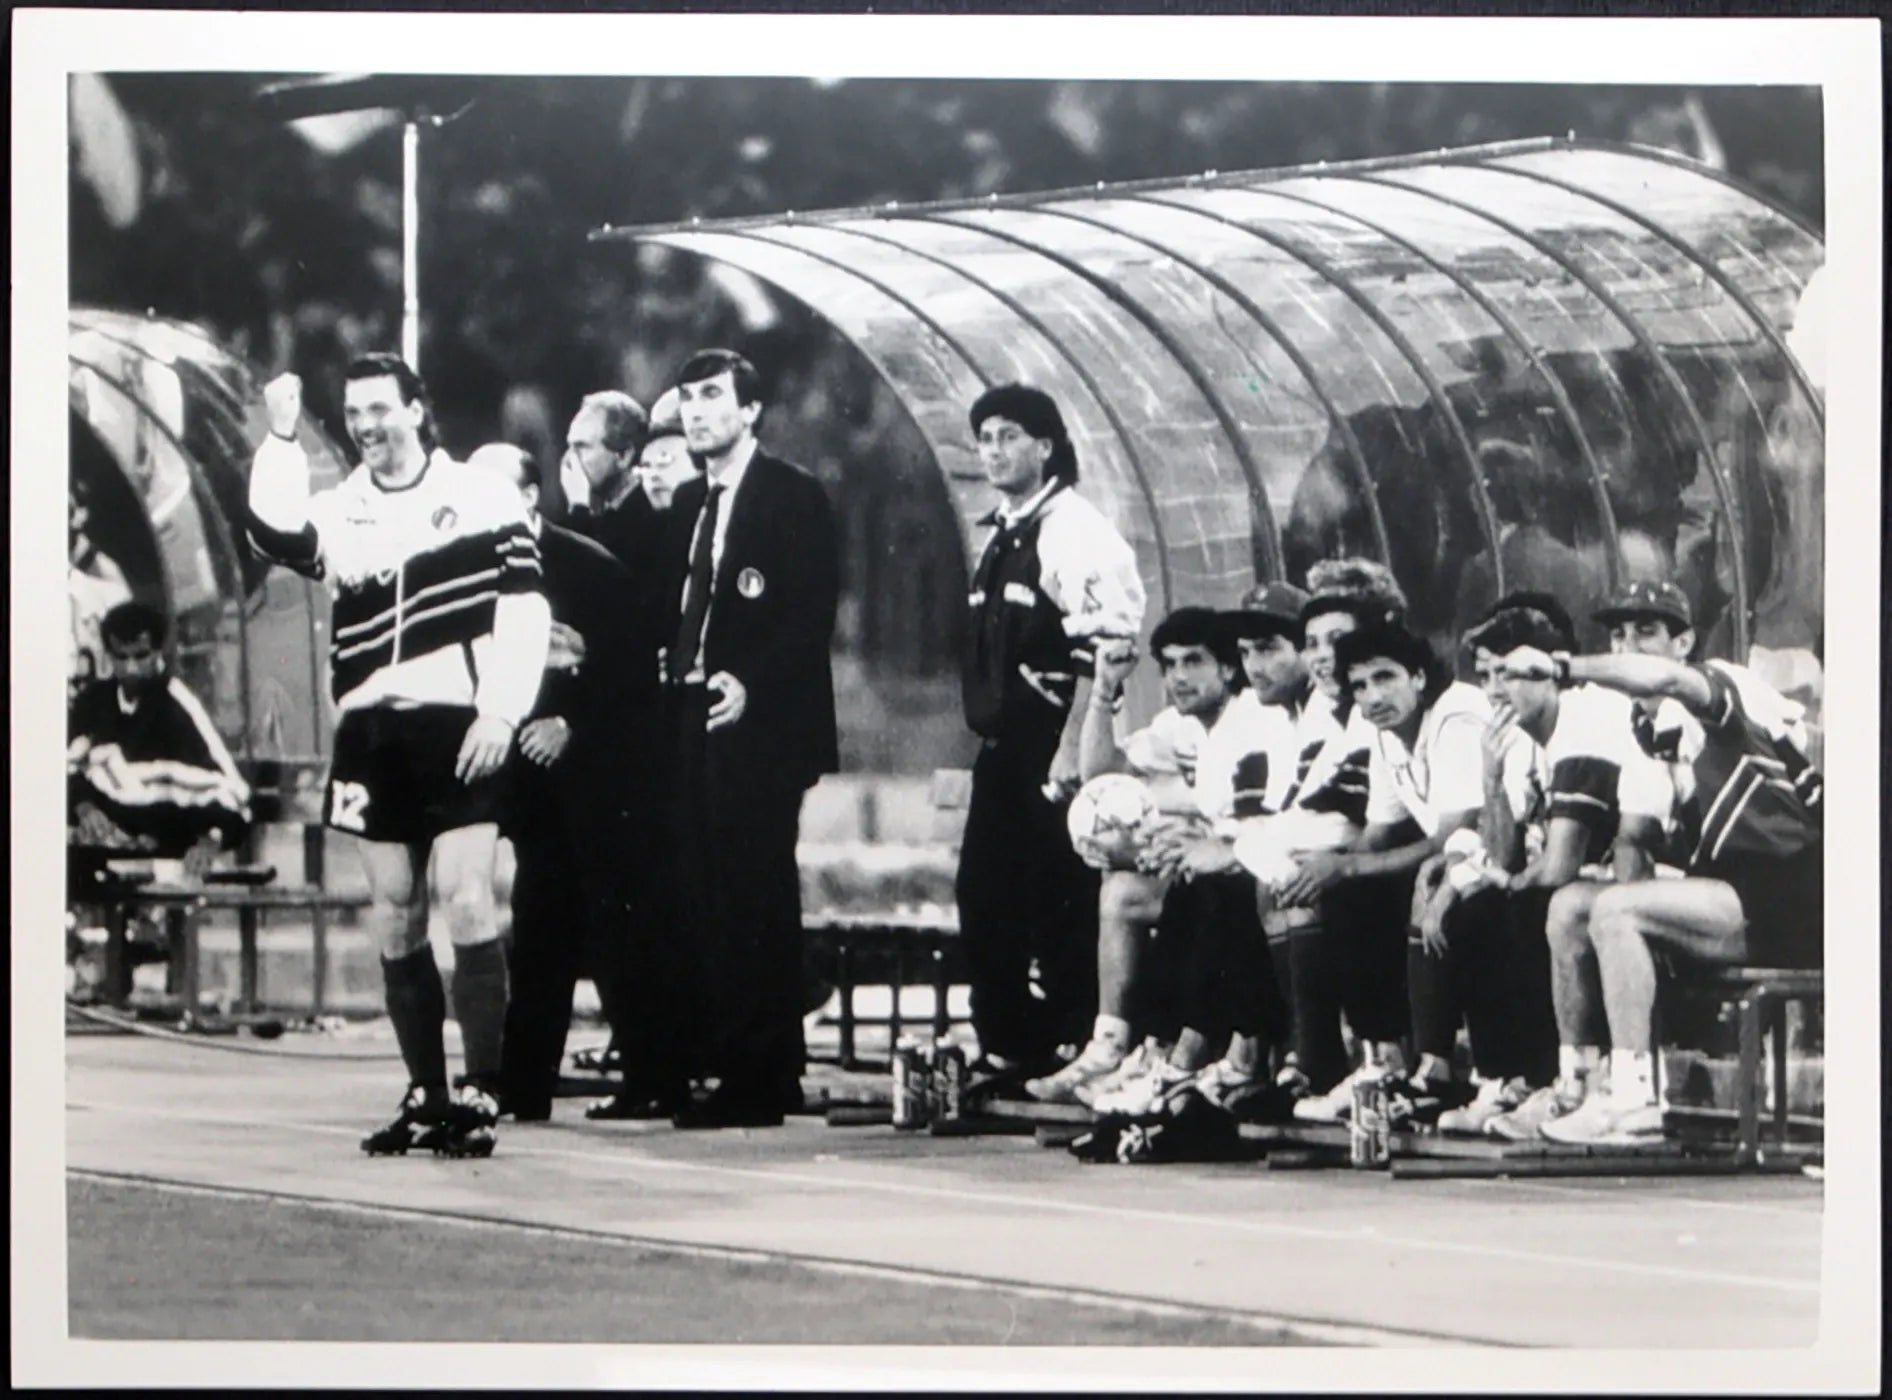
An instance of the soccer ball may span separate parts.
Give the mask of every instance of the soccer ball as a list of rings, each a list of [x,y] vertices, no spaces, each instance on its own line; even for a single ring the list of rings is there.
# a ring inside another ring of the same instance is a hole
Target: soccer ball
[[[1092,779],[1074,796],[1066,820],[1075,851],[1090,865],[1105,870],[1136,870],[1144,826],[1158,811],[1145,782],[1129,774],[1111,772]]]

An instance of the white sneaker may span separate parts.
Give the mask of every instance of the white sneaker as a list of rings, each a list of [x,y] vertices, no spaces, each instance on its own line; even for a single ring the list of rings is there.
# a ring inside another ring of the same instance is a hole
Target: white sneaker
[[[1663,1111],[1660,1102],[1629,1102],[1618,1100],[1605,1085],[1593,1088],[1581,1105],[1571,1112],[1545,1122],[1540,1129],[1541,1136],[1547,1140],[1576,1145],[1633,1145],[1661,1140],[1663,1133]]]
[[[1260,1090],[1263,1082],[1256,1071],[1243,1070],[1225,1058],[1208,1065],[1195,1076],[1195,1089],[1215,1107],[1227,1110],[1232,1103]]]
[[[1351,1118],[1354,1084],[1370,1079],[1395,1077],[1395,1071],[1384,1065],[1364,1063],[1323,1094],[1308,1095],[1294,1103],[1293,1116],[1297,1121],[1321,1123],[1339,1123]]]
[[[1128,1052],[1114,1069],[1097,1078],[1074,1086],[1073,1095],[1076,1102],[1094,1107],[1097,1096],[1112,1092],[1127,1082],[1144,1074],[1158,1061],[1167,1058],[1167,1049],[1151,1036]]]
[[[1584,1101],[1585,1087],[1582,1080],[1562,1080],[1536,1090],[1516,1106],[1487,1120],[1483,1127],[1484,1134],[1510,1141],[1528,1141],[1540,1138],[1543,1124],[1572,1112]]]
[[[1051,1074],[1026,1081],[1023,1088],[1033,1099],[1048,1103],[1073,1104],[1078,1102],[1077,1090],[1117,1070],[1130,1053],[1123,1047],[1111,1041],[1093,1039],[1069,1064]]]
[[[1192,1084],[1197,1072],[1172,1066],[1164,1059],[1156,1062],[1144,1073],[1128,1080],[1108,1093],[1099,1093],[1093,1097],[1091,1106],[1099,1114],[1121,1114],[1132,1117],[1145,1117],[1159,1112],[1171,1096]]]
[[[1440,1115],[1437,1126],[1444,1133],[1475,1135],[1482,1133],[1490,1121],[1519,1107],[1532,1094],[1528,1085],[1521,1077],[1502,1080],[1485,1080],[1480,1082],[1472,1101],[1464,1107],[1448,1110]]]

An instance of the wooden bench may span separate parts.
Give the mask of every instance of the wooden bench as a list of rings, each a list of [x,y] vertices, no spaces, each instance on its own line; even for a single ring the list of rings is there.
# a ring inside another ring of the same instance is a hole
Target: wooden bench
[[[1690,965],[1661,982],[1660,998],[1685,998],[1737,1009],[1738,1057],[1734,1152],[1737,1164],[1750,1167],[1764,1164],[1770,1152],[1782,1156],[1791,1155],[1788,1069],[1787,1006],[1792,1003],[1823,1005],[1823,971],[1816,969],[1785,969],[1754,967],[1715,968]],[[1764,1140],[1761,1121],[1767,1078],[1763,1071],[1764,1040],[1771,1035],[1770,1065],[1773,1093],[1771,1142]],[[1657,1043],[1661,1040],[1659,1020]]]
[[[106,938],[103,995],[107,1005],[121,1009],[128,1006],[132,984],[128,931],[132,918],[143,909],[157,914],[165,929],[168,959],[167,992],[178,999],[185,1017],[196,1017],[201,995],[201,966],[198,937],[199,915],[212,910],[236,911],[239,941],[239,1013],[251,1014],[261,1010],[259,935],[262,918],[271,911],[297,911],[309,916],[312,935],[312,1013],[320,1016],[326,1009],[327,933],[331,916],[367,907],[366,895],[337,893],[312,885],[275,885],[273,867],[249,867],[215,870],[206,881],[161,882],[156,879],[106,875],[85,898],[105,913]]]

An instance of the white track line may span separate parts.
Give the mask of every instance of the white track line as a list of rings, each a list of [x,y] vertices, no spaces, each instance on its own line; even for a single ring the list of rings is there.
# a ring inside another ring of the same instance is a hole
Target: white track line
[[[851,1189],[1042,1212],[1048,1210],[1113,1219],[1205,1227],[1221,1234],[1235,1232],[1336,1243],[1393,1246],[1419,1251],[1596,1271],[1603,1273],[1819,1296],[1821,1283],[1667,1265],[1630,1262],[1466,1242],[1387,1234],[1372,1230],[1344,1230],[1241,1218],[1073,1201],[1052,1196],[1033,1196],[763,1168],[744,1168],[704,1162],[674,1162],[642,1155],[507,1145],[506,1155],[609,1163],[622,1170],[721,1175],[740,1179],[806,1185],[830,1191]],[[70,1106],[146,1116],[171,1121],[194,1121],[244,1127],[270,1127],[355,1137],[356,1130],[245,1115],[181,1114],[143,1105],[116,1105],[73,1101]]]
[[[1656,1197],[1660,1202],[1694,1208],[1798,1219],[1821,1219],[1824,1209],[1823,1201],[1817,1198],[1805,1208],[1743,1201],[1723,1201],[1665,1192]],[[1564,1196],[1578,1196],[1609,1200],[1622,1200],[1621,1195],[1605,1188],[1552,1182],[1511,1179],[1502,1182],[1482,1181],[1466,1183],[1482,1188],[1489,1187],[1541,1192]]]
[[[131,1172],[73,1168],[67,1174],[87,1180],[211,1198],[286,1203],[374,1218],[419,1221],[467,1229],[504,1229],[568,1241],[729,1262],[765,1264],[966,1291],[997,1290],[1016,1295],[1168,1319],[1222,1321],[1327,1345],[1361,1347],[1462,1345],[1472,1338],[1312,1321],[1244,1310],[1175,1302],[1081,1288],[1037,1284],[902,1265],[877,1264],[788,1251],[682,1242],[672,1239],[414,1207],[388,1206],[327,1195],[201,1184]],[[1476,1345],[1507,1345],[1477,1340]]]

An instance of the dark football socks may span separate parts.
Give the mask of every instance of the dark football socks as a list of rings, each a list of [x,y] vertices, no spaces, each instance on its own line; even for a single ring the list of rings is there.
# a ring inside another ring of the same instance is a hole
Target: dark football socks
[[[431,946],[425,943],[403,958],[382,960],[388,1010],[411,1083],[432,1090],[444,1090],[447,1082],[443,1037],[445,1010],[444,989]]]
[[[456,946],[453,976],[453,1001],[462,1033],[465,1077],[468,1081],[485,1087],[496,1083],[499,1077],[508,994],[508,968],[502,943],[495,939],[480,943]]]

